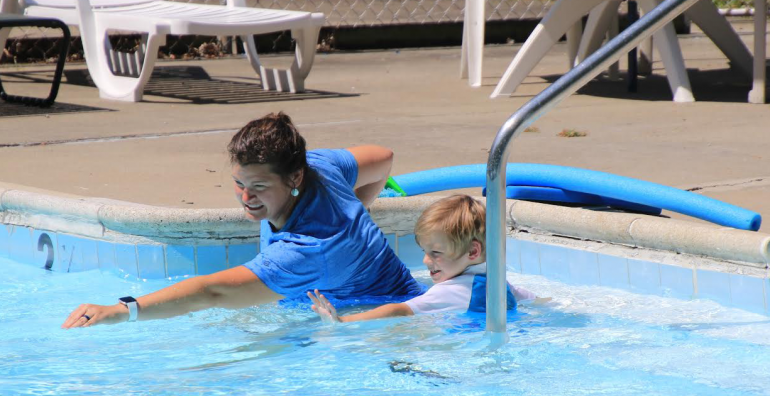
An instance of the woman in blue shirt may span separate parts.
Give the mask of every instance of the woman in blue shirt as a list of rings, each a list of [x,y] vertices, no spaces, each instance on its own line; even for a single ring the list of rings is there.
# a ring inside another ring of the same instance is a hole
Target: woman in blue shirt
[[[421,294],[425,287],[413,279],[405,266],[396,256],[366,210],[383,188],[391,168],[393,152],[380,146],[363,146],[337,150],[317,150],[306,152],[305,143],[286,114],[280,113],[267,115],[244,126],[232,139],[228,147],[236,196],[249,219],[261,222],[261,252],[249,263],[209,275],[193,277],[153,293],[136,298],[124,297],[117,304],[108,306],[84,304],[73,311],[63,324],[62,328],[85,327],[100,323],[116,323],[128,320],[144,320],[166,318],[213,307],[240,308],[287,299],[303,298],[307,291],[317,289],[335,298],[354,298],[378,296],[401,296],[405,299]]]

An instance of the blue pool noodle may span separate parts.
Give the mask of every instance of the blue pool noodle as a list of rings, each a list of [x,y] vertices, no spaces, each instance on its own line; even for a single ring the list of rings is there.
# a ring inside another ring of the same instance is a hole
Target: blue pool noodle
[[[597,171],[555,165],[523,163],[508,163],[506,171],[506,186],[529,186],[552,187],[610,198],[668,210],[733,228],[757,231],[761,224],[761,217],[758,213],[707,197],[682,190],[649,182]],[[400,175],[392,177],[409,196],[460,188],[482,187],[486,186],[486,164],[472,164],[440,168]]]
[[[650,215],[660,215],[662,209],[626,201],[603,197],[598,195],[565,190],[552,187],[518,186],[506,186],[506,198],[550,202],[573,203],[584,205],[603,206],[607,206]],[[486,186],[482,191],[482,195],[486,197]]]

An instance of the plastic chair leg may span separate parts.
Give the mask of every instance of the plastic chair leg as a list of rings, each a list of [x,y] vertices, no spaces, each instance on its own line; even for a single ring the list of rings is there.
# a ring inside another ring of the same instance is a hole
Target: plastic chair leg
[[[289,69],[267,68],[260,62],[253,36],[241,36],[247,58],[255,71],[259,74],[264,90],[270,90],[295,93],[305,91],[304,82],[310,71],[315,57],[316,47],[322,21],[321,18],[320,22],[303,29],[293,29],[291,33],[296,42],[295,57]]]
[[[647,76],[652,74],[653,54],[653,40],[651,36],[642,41],[639,47],[639,59],[637,67],[637,71],[639,75],[643,75]]]
[[[566,33],[567,42],[568,62],[568,66],[571,70],[575,66],[578,52],[582,37],[583,33],[582,21],[579,21],[571,26]]]
[[[543,19],[536,27],[523,46],[517,53],[491,95],[491,98],[510,95],[529,74],[550,49],[570,27],[576,23],[593,8],[604,0],[584,0],[580,1],[570,0],[558,0]]]
[[[468,48],[467,50],[468,45],[467,34],[468,25],[464,20],[463,25],[462,41],[461,48],[460,75],[460,79],[468,79],[468,60],[467,56]]]
[[[125,54],[116,54],[112,49],[108,35],[109,23],[100,19],[98,14],[94,13],[88,0],[78,0],[77,9],[80,16],[80,28],[86,62],[90,75],[98,89],[101,98],[113,100],[134,102],[141,101],[144,87],[152,74],[159,47],[165,44],[166,36],[169,32],[167,26],[155,26],[145,31],[140,31],[146,41],[144,45],[144,53],[140,52],[130,57]]]
[[[617,18],[620,0],[608,0],[592,9],[589,15],[579,48],[575,65],[581,62],[587,57],[598,49],[604,40],[606,33],[610,28],[612,18]]]
[[[607,35],[607,41],[609,41],[616,37],[619,33],[619,21],[617,15],[610,19],[610,24],[609,29]],[[608,78],[612,81],[619,81],[619,61],[617,61],[608,66]]]
[[[765,85],[766,79],[766,42],[767,0],[755,0],[754,31],[754,48],[753,71],[753,84],[752,89],[749,93],[749,103],[764,104],[766,99]]]
[[[39,18],[20,15],[11,15],[0,20],[0,49],[4,48],[11,27],[33,27],[31,26],[52,28],[61,30],[63,37],[54,75],[49,93],[46,98],[40,98],[7,94],[1,82],[0,83],[0,97],[3,101],[28,105],[43,107],[48,107],[53,105],[57,96],[65,64],[69,49],[70,37],[71,37],[69,29],[61,20],[48,18]],[[10,9],[4,3],[0,11]]]
[[[670,88],[673,94],[673,100],[676,102],[693,102],[695,101],[685,67],[681,49],[672,23],[668,23],[662,28],[653,34],[653,38],[665,67]],[[658,5],[657,0],[639,0],[640,5],[646,12]]]
[[[732,63],[735,67],[747,76],[752,77],[752,65],[753,61],[751,53],[724,16],[720,15],[717,8],[711,0],[702,0],[697,2],[684,13],[703,30],[702,31],[707,35]]]
[[[320,18],[320,23],[315,26],[308,27],[304,29],[292,30],[292,37],[296,40],[295,59],[292,68],[297,68],[296,77],[303,82],[310,72],[314,60],[318,38],[323,18]]]
[[[482,79],[483,50],[484,46],[485,16],[485,0],[467,0],[466,5],[463,27],[463,46],[461,50],[461,78],[467,77],[469,81],[469,85],[473,87],[480,87]]]

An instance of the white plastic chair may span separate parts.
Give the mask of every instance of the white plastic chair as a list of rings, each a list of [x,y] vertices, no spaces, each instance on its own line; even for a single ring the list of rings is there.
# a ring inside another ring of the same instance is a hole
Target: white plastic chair
[[[750,103],[759,104],[764,104],[766,100],[766,50],[767,16],[768,0],[754,0],[754,7],[755,11],[754,20],[754,56],[752,89],[749,93],[748,99]]]
[[[594,51],[600,46],[612,17],[616,17],[620,0],[558,0],[551,8],[546,16],[536,28],[516,55],[490,97],[507,96],[514,92],[521,83],[556,42],[567,32],[569,38],[570,55],[576,58],[574,62],[578,63]],[[710,0],[700,0],[685,12],[690,19],[699,26],[730,60],[744,73],[751,75],[752,57],[747,48],[723,16],[719,15],[718,11]],[[690,102],[694,100],[676,35],[672,25],[668,24],[663,28],[652,35],[666,69],[670,87],[676,102]],[[590,16],[578,45],[573,38],[581,33],[574,33],[575,26],[586,13]],[[658,5],[660,0],[638,0],[642,9],[649,10]]]
[[[483,49],[484,45],[485,23],[485,0],[466,0],[464,12],[462,45],[461,50],[461,78],[469,80],[469,85],[473,87],[480,87],[482,78]]]
[[[22,10],[26,15],[57,18],[70,25],[79,27],[89,72],[102,98],[125,101],[141,101],[144,86],[149,79],[156,60],[159,47],[165,44],[166,34],[178,35],[241,36],[247,57],[255,71],[259,74],[264,89],[288,92],[300,92],[304,90],[304,81],[309,73],[314,58],[319,31],[324,21],[324,14],[279,10],[250,8],[245,6],[245,0],[228,0],[227,6],[208,5],[152,0],[26,0]],[[276,69],[266,68],[260,63],[252,35],[274,32],[289,30],[296,41],[295,59],[289,69]],[[108,37],[108,32],[113,30],[138,32],[143,35],[143,45],[133,54],[113,50]],[[13,2],[18,0],[1,0]]]

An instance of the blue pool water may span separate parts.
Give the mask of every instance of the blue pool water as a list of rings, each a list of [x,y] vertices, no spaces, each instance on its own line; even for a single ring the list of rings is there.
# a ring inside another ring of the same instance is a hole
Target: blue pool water
[[[509,280],[554,300],[546,306],[521,306],[519,316],[507,326],[512,341],[496,351],[487,351],[483,333],[471,319],[459,313],[333,325],[321,323],[307,307],[284,308],[274,305],[237,311],[211,310],[167,320],[123,324],[65,331],[58,328],[70,311],[82,302],[113,304],[119,295],[142,295],[173,283],[169,280],[140,281],[97,271],[77,273],[55,273],[0,259],[0,395],[273,395],[281,393],[312,395],[652,395],[770,395],[770,318],[700,300],[690,301],[632,293],[608,288],[567,285],[533,275],[514,275]],[[414,274],[426,282],[429,278],[424,270]]]

